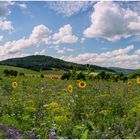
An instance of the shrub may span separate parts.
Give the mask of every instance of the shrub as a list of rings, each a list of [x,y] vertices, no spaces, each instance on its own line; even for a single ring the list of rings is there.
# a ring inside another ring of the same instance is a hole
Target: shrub
[[[62,80],[66,79],[69,80],[71,76],[71,73],[69,71],[68,73],[64,73],[61,77],[61,81]]]
[[[86,75],[81,72],[77,75],[77,80],[83,79],[81,80],[86,80]]]
[[[15,78],[18,74],[18,71],[14,70],[9,70],[5,69],[4,72],[5,76],[15,76]]]
[[[39,76],[42,78],[44,78],[44,75],[42,74]]]
[[[20,76],[24,76],[26,75],[22,72],[20,72],[19,74]]]

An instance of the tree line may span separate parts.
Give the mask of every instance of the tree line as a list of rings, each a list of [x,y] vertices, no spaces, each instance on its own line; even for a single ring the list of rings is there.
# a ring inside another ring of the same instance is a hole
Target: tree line
[[[2,72],[4,72],[5,76],[15,76],[15,77],[19,75],[19,76],[23,76],[26,75],[22,72],[19,73],[19,72],[15,70],[10,70],[6,69]]]
[[[100,80],[104,80],[108,81],[111,80],[115,82],[116,82],[120,80],[124,82],[128,80],[128,76],[123,74],[124,73],[117,74],[113,75],[115,74],[104,72],[106,71],[102,71],[95,76],[94,76],[87,74],[86,74],[83,72],[82,71],[78,73],[75,71],[70,71],[65,73],[61,76],[61,80],[67,79],[67,80],[71,79],[80,80],[95,80],[93,79]]]

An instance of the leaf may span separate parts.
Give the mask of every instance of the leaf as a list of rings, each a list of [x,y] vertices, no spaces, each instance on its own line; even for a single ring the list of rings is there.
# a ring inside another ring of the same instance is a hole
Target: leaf
[[[86,129],[81,135],[81,139],[87,139],[89,130]]]

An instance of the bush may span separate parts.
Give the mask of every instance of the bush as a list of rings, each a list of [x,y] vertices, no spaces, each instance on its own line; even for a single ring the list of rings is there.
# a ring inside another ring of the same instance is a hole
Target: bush
[[[26,75],[22,72],[20,72],[19,74],[20,76],[24,76]]]
[[[15,78],[18,74],[18,71],[14,70],[9,70],[5,69],[4,72],[5,76],[15,76]]]
[[[86,80],[86,75],[81,72],[77,75],[77,80]]]
[[[42,74],[39,76],[42,78],[44,78],[44,75]]]
[[[62,80],[66,79],[69,80],[71,76],[71,73],[69,71],[68,73],[64,73],[61,77],[61,81]]]

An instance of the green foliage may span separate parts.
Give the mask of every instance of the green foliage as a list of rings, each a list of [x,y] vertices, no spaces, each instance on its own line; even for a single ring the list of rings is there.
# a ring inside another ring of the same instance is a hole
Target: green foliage
[[[86,75],[81,72],[77,75],[77,80],[86,80]]]
[[[21,73],[20,71],[19,76],[25,76],[25,75],[22,71]]]
[[[71,76],[71,73],[70,72],[66,72],[68,73],[64,73],[61,77],[61,81],[62,80],[66,79],[69,80]]]
[[[10,70],[6,69],[4,71],[5,76],[15,76],[15,78],[18,74],[18,71],[14,70]]]
[[[39,76],[42,78],[44,78],[44,75],[42,74]]]
[[[132,86],[130,87],[127,86],[127,82],[123,82],[122,80],[118,80],[118,82],[113,82],[112,79],[107,81],[106,78],[108,73],[101,73],[100,76],[104,79],[102,80],[93,79],[90,80],[86,77],[86,87],[82,89],[77,86],[75,77],[79,73],[75,71],[71,71],[68,73],[72,76],[67,80],[54,79],[54,80],[48,78],[34,77],[24,77],[19,76],[15,77],[3,77],[0,83],[0,122],[7,127],[13,127],[17,129],[22,131],[22,133],[26,135],[25,139],[30,137],[27,137],[27,133],[32,132],[39,139],[48,139],[52,130],[56,139],[102,139],[139,138],[139,131],[140,127],[139,123],[140,115],[140,85],[136,83],[136,79],[132,79]],[[70,83],[73,87],[73,93],[67,93],[67,87]],[[13,81],[17,81],[17,88],[13,89],[11,88],[11,84]],[[121,79],[126,75],[121,74],[117,76]],[[4,134],[1,134],[3,139]],[[87,76],[89,74],[83,73]]]

